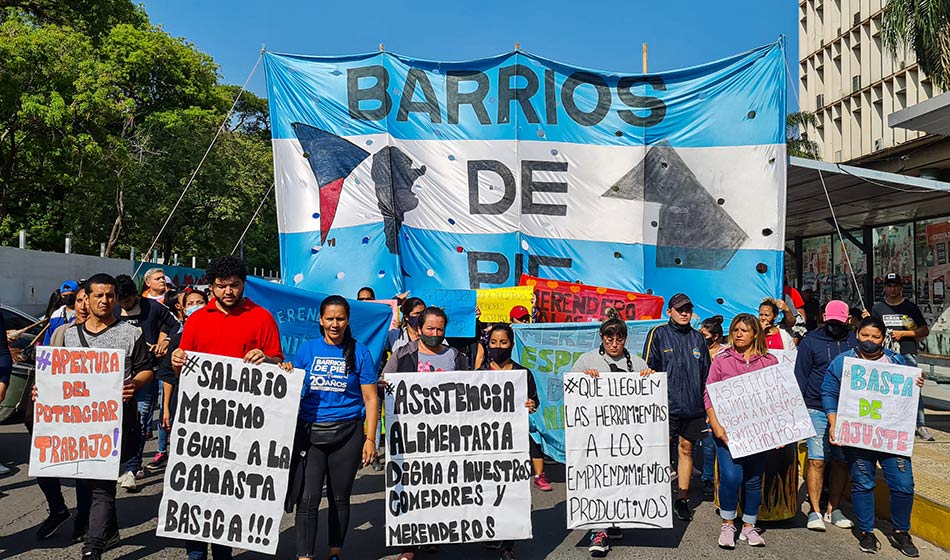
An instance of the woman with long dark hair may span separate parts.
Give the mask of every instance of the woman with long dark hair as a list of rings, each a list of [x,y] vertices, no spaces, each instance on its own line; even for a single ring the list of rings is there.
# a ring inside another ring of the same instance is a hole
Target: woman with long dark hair
[[[420,320],[422,312],[426,309],[426,304],[422,299],[415,297],[410,297],[400,305],[400,309],[402,318],[399,328],[390,330],[387,337],[387,347],[390,352],[394,353],[400,348],[407,345],[411,342],[418,340],[421,326]]]
[[[722,548],[735,549],[737,528],[735,524],[741,489],[742,499],[742,525],[738,540],[747,542],[751,546],[765,546],[764,538],[754,529],[762,496],[762,475],[765,465],[765,452],[734,459],[728,446],[728,435],[718,419],[707,389],[704,396],[707,415],[715,441],[720,474],[719,489],[721,528],[718,544]],[[748,313],[741,313],[734,318],[729,329],[730,347],[713,359],[707,380],[707,385],[763,369],[778,364],[777,358],[768,352],[763,327],[758,318]]]
[[[334,295],[324,299],[320,307],[320,330],[324,337],[302,343],[294,358],[294,367],[305,370],[291,472],[291,486],[286,504],[288,513],[296,505],[295,531],[296,537],[296,552],[299,559],[315,559],[318,512],[325,482],[328,502],[329,560],[339,560],[349,522],[351,493],[358,468],[372,463],[376,456],[376,428],[379,417],[376,370],[368,349],[354,339],[349,326],[350,306],[342,296]]]
[[[715,492],[715,465],[716,455],[715,444],[711,429],[707,422],[707,435],[700,442],[703,454],[703,462],[702,477],[704,496],[708,499],[714,498]],[[715,315],[702,321],[700,331],[706,340],[708,350],[711,360],[721,353],[725,351],[727,347],[722,325],[724,319],[722,315]]]

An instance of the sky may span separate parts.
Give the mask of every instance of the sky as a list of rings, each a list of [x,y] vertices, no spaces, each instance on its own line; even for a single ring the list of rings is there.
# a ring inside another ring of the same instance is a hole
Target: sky
[[[382,43],[387,51],[419,58],[450,61],[482,58],[513,50],[517,41],[522,50],[571,65],[625,73],[642,72],[642,43],[648,43],[650,73],[698,65],[776,41],[783,34],[786,39],[786,51],[792,77],[797,80],[798,56],[798,2],[793,0],[731,0],[722,3],[703,0],[549,0],[545,1],[449,0],[326,1],[274,0],[148,0],[143,2],[151,21],[175,36],[182,37],[213,57],[225,83],[244,84],[263,46],[270,52],[326,56],[372,52]],[[262,64],[249,82],[250,91],[265,96],[265,80]],[[797,105],[790,88],[788,99],[789,112]]]

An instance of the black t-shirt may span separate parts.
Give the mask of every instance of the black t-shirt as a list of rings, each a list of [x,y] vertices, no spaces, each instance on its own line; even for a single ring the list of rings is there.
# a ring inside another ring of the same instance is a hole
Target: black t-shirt
[[[927,325],[926,320],[917,305],[905,298],[899,305],[892,306],[884,302],[875,303],[871,311],[872,315],[882,320],[887,328],[889,333],[895,330],[914,330]],[[903,355],[918,353],[918,347],[915,337],[903,338],[899,341],[892,341],[888,336],[887,339],[889,348]]]

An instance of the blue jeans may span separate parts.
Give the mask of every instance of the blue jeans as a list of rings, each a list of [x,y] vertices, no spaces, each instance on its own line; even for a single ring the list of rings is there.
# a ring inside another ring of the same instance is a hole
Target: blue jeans
[[[170,437],[170,433],[161,427],[161,418],[163,417],[164,409],[164,383],[158,380],[158,409],[159,413],[158,442],[158,447],[157,451],[160,453],[168,453],[168,445]]]
[[[703,457],[702,480],[705,482],[714,482],[715,475],[716,448],[711,429],[707,436],[701,440],[702,453]]]
[[[208,543],[195,541],[185,541],[185,546],[189,560],[207,560],[208,556]],[[217,544],[210,545],[213,560],[232,560],[232,551],[231,547]]]
[[[141,442],[136,454],[123,464],[120,470],[120,474],[127,472],[136,472],[141,469],[144,448],[146,441],[146,437],[152,425],[154,410],[154,401],[157,389],[157,380],[154,380],[136,392],[134,397],[136,401],[138,415],[142,430]]]
[[[765,463],[765,454],[761,453],[734,460],[726,444],[716,438],[715,440],[719,469],[719,489],[720,515],[723,520],[731,521],[737,517],[737,509],[739,502],[739,493],[742,489],[742,519],[743,523],[755,524],[762,496],[762,475]]]
[[[867,533],[873,531],[875,515],[874,496],[873,492],[876,484],[876,468],[879,463],[890,491],[890,506],[892,523],[896,531],[909,531],[914,497],[914,484],[911,459],[907,457],[845,446],[844,451],[850,467],[852,491],[852,501],[855,511],[859,528]]]

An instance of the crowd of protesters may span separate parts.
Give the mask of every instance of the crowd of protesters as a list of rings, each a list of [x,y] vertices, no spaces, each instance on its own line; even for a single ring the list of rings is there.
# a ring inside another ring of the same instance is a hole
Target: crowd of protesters
[[[118,480],[77,480],[75,515],[67,508],[59,478],[37,478],[50,514],[35,532],[38,539],[48,539],[72,518],[72,541],[83,542],[83,559],[96,560],[121,540],[115,505],[118,488],[133,494],[142,478],[162,470],[169,458],[178,377],[191,351],[278,365],[290,374],[295,368],[304,372],[285,509],[293,513],[296,557],[313,558],[317,555],[318,511],[322,497],[328,498],[327,533],[330,560],[341,560],[350,519],[350,496],[360,467],[381,468],[380,394],[390,373],[525,369],[512,355],[515,337],[511,324],[530,323],[536,318],[525,306],[511,308],[509,323],[484,324],[475,317],[477,338],[446,340],[447,315],[416,297],[399,297],[399,320],[387,337],[387,358],[380,372],[359,333],[351,330],[349,300],[337,295],[324,298],[319,310],[320,337],[301,344],[291,363],[285,360],[277,324],[270,312],[244,296],[247,268],[236,256],[214,260],[205,272],[209,287],[176,290],[160,268],[147,270],[141,290],[130,276],[95,275],[80,281],[66,280],[47,306],[47,324],[35,342],[54,346],[120,349],[125,351],[121,464]],[[732,549],[738,540],[757,547],[766,543],[756,524],[761,501],[765,453],[739,458],[730,454],[729,441],[705,386],[775,365],[782,353],[795,352],[795,375],[817,434],[807,442],[807,529],[824,532],[827,524],[848,529],[853,523],[839,508],[849,477],[861,551],[874,552],[881,547],[874,534],[874,489],[878,464],[888,482],[895,547],[908,557],[919,555],[909,533],[913,496],[911,458],[841,446],[834,436],[843,359],[848,356],[894,364],[916,364],[917,342],[929,332],[919,309],[901,296],[902,278],[896,272],[885,277],[885,298],[869,311],[855,310],[837,299],[821,307],[808,290],[804,297],[787,285],[781,299],[765,298],[758,309],[736,315],[727,325],[722,315],[698,320],[690,296],[680,292],[667,301],[668,322],[651,329],[639,356],[628,349],[628,325],[617,318],[606,318],[599,330],[601,345],[577,358],[573,369],[595,377],[616,372],[667,373],[674,515],[684,523],[693,518],[688,492],[694,472],[700,473],[706,498],[717,491],[715,470],[718,463],[719,547]],[[541,446],[531,438],[532,486],[537,491],[552,492]],[[598,558],[609,554],[611,541],[623,537],[618,526],[590,532],[589,552]],[[6,344],[0,344],[0,401],[7,388],[12,362]],[[323,378],[331,361],[345,374],[345,385],[327,391]],[[532,413],[541,405],[534,377],[528,369],[526,409]],[[506,560],[516,558],[514,541],[485,543]],[[207,544],[188,541],[185,546],[189,560],[209,558]],[[143,457],[145,442],[157,433],[158,451],[147,464]],[[209,553],[216,560],[231,559],[231,548],[212,544]],[[414,560],[420,548],[398,550],[397,560]],[[932,441],[920,409],[917,436]],[[360,301],[377,299],[371,287],[355,294]],[[693,469],[694,454],[702,458],[702,469]],[[826,482],[828,499],[821,503]]]

